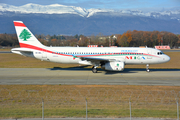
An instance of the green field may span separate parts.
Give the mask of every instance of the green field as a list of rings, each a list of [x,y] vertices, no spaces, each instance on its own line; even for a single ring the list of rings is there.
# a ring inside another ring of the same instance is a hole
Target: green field
[[[86,117],[86,107],[85,98],[87,98],[88,104],[88,117],[109,117],[114,118],[125,117],[129,117],[129,99],[132,103],[132,117],[145,117],[168,118],[176,118],[176,99],[179,95],[180,87],[178,86],[139,86],[131,85],[133,86],[125,85],[0,85],[0,119],[5,118],[34,118],[41,117],[42,113],[42,97],[44,101],[44,112],[46,118],[53,117]]]

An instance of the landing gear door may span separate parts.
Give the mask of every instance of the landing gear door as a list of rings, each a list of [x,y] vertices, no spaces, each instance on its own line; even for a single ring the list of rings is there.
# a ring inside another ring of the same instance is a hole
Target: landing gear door
[[[152,59],[152,55],[151,57],[152,54],[152,51],[150,50],[148,50],[148,54],[147,59]]]

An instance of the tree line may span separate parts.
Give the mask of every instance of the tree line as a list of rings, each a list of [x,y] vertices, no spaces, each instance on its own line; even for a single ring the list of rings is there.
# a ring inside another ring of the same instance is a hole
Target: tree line
[[[0,46],[7,46],[11,47],[14,46],[12,47],[17,46],[19,45],[17,38],[17,35],[15,34],[8,34],[4,33],[6,34],[0,34]]]
[[[61,35],[52,35],[54,36],[46,35],[35,35],[39,41],[43,44],[47,46],[86,46],[90,44],[92,45],[96,45],[101,46],[108,47],[110,44],[113,45],[121,47],[135,47],[144,46],[153,47],[157,45],[168,45],[172,48],[174,47],[178,47],[180,44],[180,35],[177,35],[169,32],[161,31],[163,32],[155,31],[139,31],[136,30],[132,31],[126,31],[125,33],[121,34],[117,34],[109,36],[105,36],[102,34],[101,33],[95,36],[95,35],[88,36],[80,35],[76,34],[75,36]],[[0,34],[0,46],[5,46],[14,47],[19,46],[18,40],[16,34]]]
[[[121,35],[117,35],[117,39],[116,42],[118,45],[119,46],[129,47],[129,46],[133,47],[144,46],[153,47],[157,45],[168,45],[172,48],[173,47],[177,47],[179,45],[180,39],[180,35],[176,35],[172,33],[163,31],[162,32],[156,31],[139,31],[136,30],[132,31],[128,31],[124,33]]]

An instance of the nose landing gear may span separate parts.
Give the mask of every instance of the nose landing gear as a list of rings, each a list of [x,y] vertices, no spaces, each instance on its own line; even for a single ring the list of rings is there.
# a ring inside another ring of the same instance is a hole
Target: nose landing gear
[[[149,72],[150,72],[149,68],[149,64],[147,64],[146,67],[146,71]]]

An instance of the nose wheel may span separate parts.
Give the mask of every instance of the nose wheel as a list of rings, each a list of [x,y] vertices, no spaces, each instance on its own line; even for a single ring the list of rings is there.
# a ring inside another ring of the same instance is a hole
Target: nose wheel
[[[147,64],[146,67],[146,71],[149,72],[150,72],[149,68],[149,64]]]
[[[97,69],[94,65],[92,68],[92,72],[95,73],[97,73]]]

